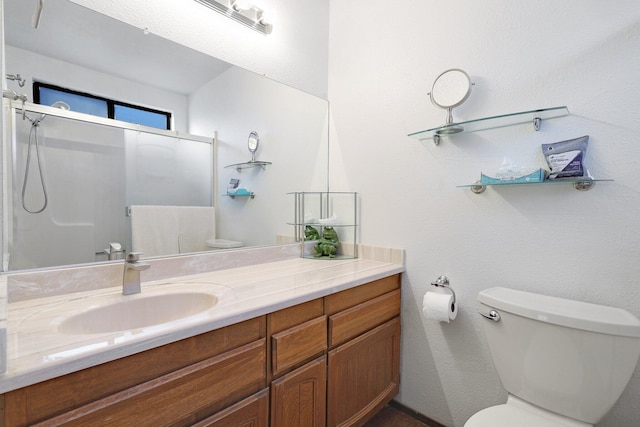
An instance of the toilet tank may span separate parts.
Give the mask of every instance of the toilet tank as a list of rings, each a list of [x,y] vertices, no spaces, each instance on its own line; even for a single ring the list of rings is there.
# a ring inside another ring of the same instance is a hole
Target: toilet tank
[[[484,320],[484,327],[494,363],[504,387],[511,394],[540,407],[594,425],[611,409],[625,388],[635,369],[640,353],[640,321],[626,310],[504,288],[496,287],[479,292],[478,299],[482,306],[481,312],[488,313],[493,309],[500,314],[500,321]]]

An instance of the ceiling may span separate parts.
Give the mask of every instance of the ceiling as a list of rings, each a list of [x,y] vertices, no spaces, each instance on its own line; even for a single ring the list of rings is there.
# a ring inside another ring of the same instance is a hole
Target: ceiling
[[[232,65],[153,34],[145,34],[144,31],[66,0],[45,0],[38,28],[34,29],[32,25],[33,16],[36,8],[36,0],[4,0],[5,30],[6,44],[55,58],[87,68],[182,94],[188,95],[227,69]],[[13,74],[19,74],[21,70],[6,70]]]

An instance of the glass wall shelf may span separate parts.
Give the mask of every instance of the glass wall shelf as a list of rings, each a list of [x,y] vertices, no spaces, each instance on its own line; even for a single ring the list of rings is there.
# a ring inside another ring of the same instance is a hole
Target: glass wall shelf
[[[225,168],[234,168],[238,171],[236,172],[240,172],[244,169],[248,169],[251,168],[260,167],[264,170],[265,170],[267,165],[271,165],[272,163],[273,162],[259,161],[249,161],[247,162],[233,164],[225,166]]]
[[[506,182],[498,184],[483,184],[478,181],[472,184],[458,185],[457,188],[468,188],[475,193],[479,194],[485,191],[486,187],[514,186],[518,186],[522,187],[527,186],[553,185],[568,184],[572,184],[575,189],[581,191],[587,191],[594,187],[597,182],[613,182],[613,179],[595,179],[587,178],[589,179],[580,178],[570,179],[562,178],[564,179],[549,180],[545,180],[541,182],[534,182],[520,183]]]
[[[539,130],[541,121],[548,119],[567,116],[569,112],[566,106],[555,107],[533,110],[501,115],[494,116],[462,122],[454,123],[412,133],[407,136],[423,141],[424,140],[433,139],[437,146],[441,137],[450,136],[461,133],[467,133],[516,125],[526,123],[532,123],[535,130]]]
[[[229,198],[233,199],[237,197],[243,198],[241,197],[247,197],[252,199],[256,197],[255,196],[254,192],[247,192],[245,193],[227,193],[223,196],[231,197]]]

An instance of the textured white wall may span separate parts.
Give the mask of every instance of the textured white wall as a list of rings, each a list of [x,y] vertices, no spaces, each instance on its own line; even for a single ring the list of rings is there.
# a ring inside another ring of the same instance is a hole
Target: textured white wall
[[[640,81],[640,10],[635,1],[604,2],[593,0],[518,2],[493,0],[418,1],[342,0],[330,2],[329,86],[332,115],[330,173],[332,190],[360,191],[362,203],[362,241],[368,244],[406,248],[406,271],[403,284],[402,388],[398,401],[446,425],[460,427],[475,411],[506,400],[491,360],[478,312],[477,292],[492,286],[504,286],[621,307],[640,317],[640,225],[638,220],[640,169]],[[507,155],[520,164],[545,166],[539,145],[584,135],[592,135],[587,162],[593,176],[616,179],[583,193],[566,186],[488,189],[482,196],[456,186],[474,181],[482,171],[493,171]],[[444,123],[445,113],[431,105],[426,94],[439,73],[454,66],[467,70],[476,84],[467,103],[453,112],[458,120],[567,104],[572,115],[543,123],[540,133],[525,126],[461,135],[438,146],[408,138],[406,134]],[[419,306],[429,283],[441,274],[447,274],[461,302],[458,318],[451,324],[440,324],[422,319]],[[640,367],[623,395],[599,426],[632,427],[640,420]]]
[[[148,28],[151,32],[276,80],[325,98],[327,94],[327,76],[328,0],[252,0],[252,4],[261,8],[272,17],[274,28],[272,33],[265,36],[242,25],[192,0],[114,0],[107,2],[100,0],[70,0],[75,3],[85,6],[140,28]]]

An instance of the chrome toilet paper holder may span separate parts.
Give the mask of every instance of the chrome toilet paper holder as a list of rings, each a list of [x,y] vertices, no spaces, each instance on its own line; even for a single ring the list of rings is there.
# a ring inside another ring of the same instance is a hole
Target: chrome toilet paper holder
[[[441,287],[451,292],[453,299],[452,304],[456,304],[456,296],[454,290],[450,287],[450,283],[448,277],[443,275],[439,277],[434,281],[430,283],[432,286]]]

